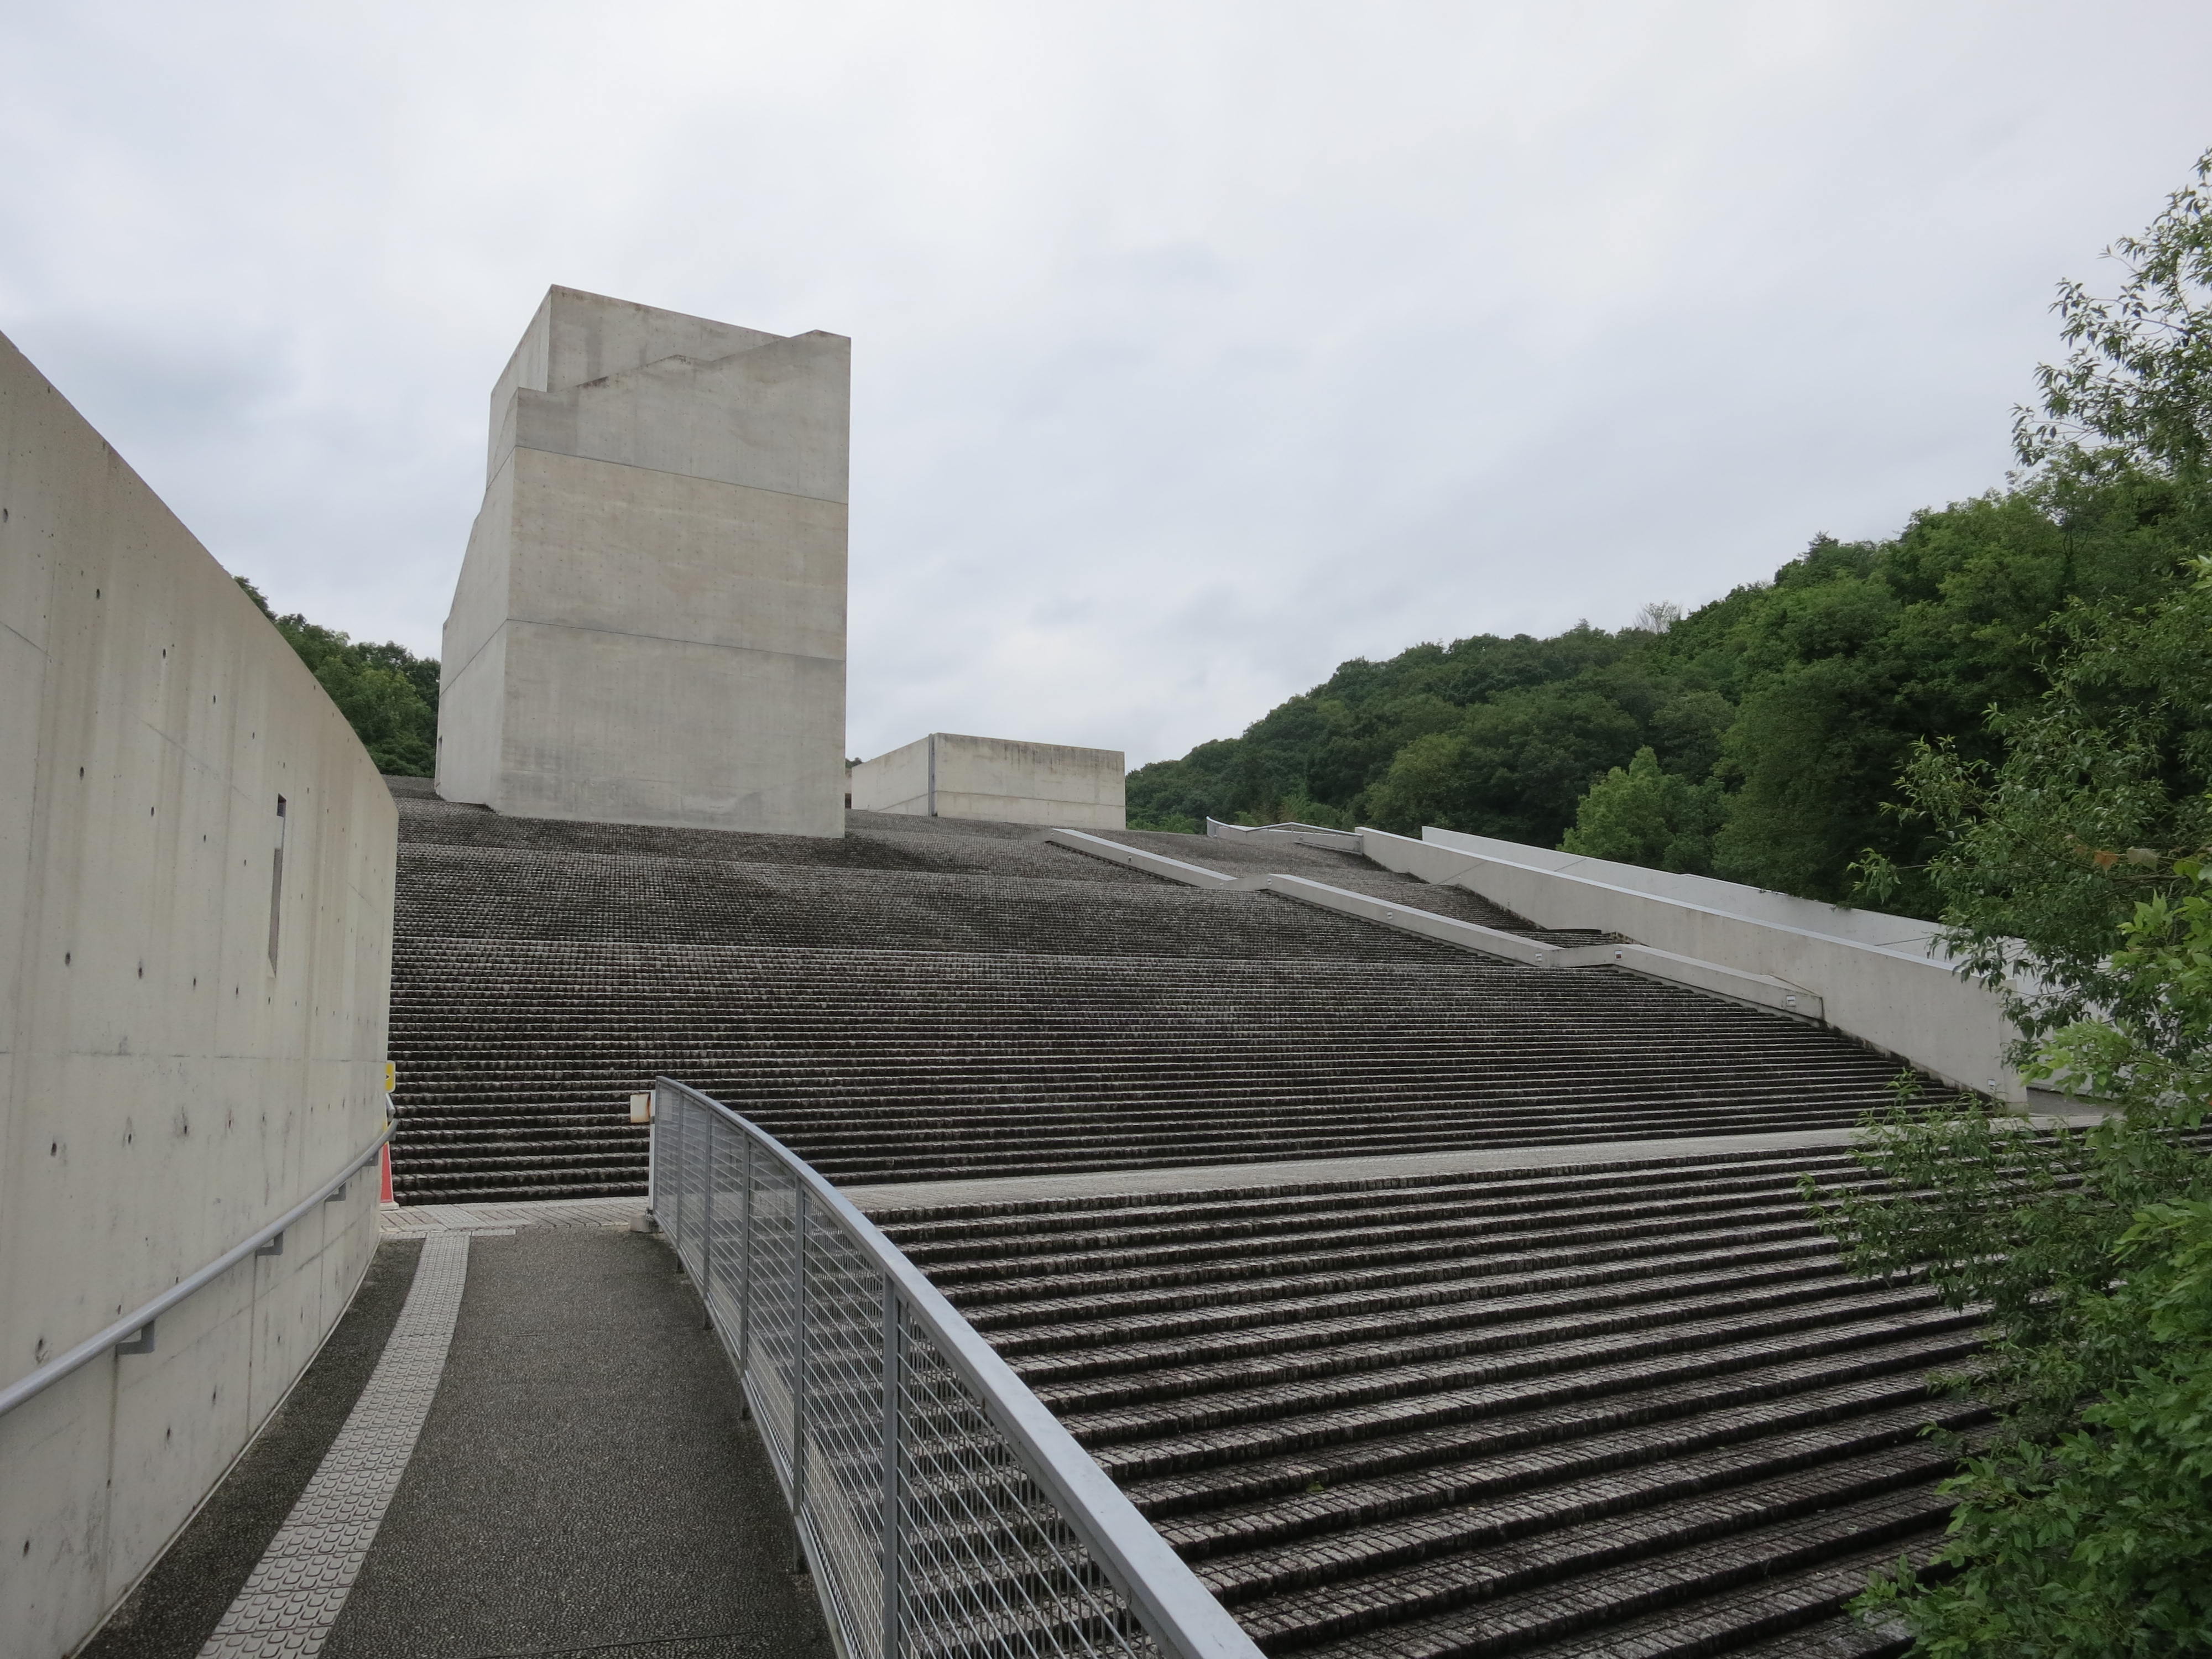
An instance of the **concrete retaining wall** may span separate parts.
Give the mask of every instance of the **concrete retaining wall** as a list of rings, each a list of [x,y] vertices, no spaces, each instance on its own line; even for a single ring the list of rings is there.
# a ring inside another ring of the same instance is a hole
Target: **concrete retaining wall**
[[[1331,830],[1308,824],[1275,824],[1262,826],[1242,826],[1207,817],[1205,822],[1205,833],[1209,837],[1223,839],[1260,837],[1280,837],[1293,842],[1328,850],[1359,851],[1357,833]]]
[[[1423,830],[1424,843],[1577,877],[1660,898],[1808,933],[1905,952],[1917,958],[1940,953],[1937,923],[1815,901],[1711,878],[1655,871],[1639,866],[1431,827]]]
[[[854,809],[918,816],[933,816],[935,809],[933,783],[936,734],[933,734],[854,767],[848,775]]]
[[[1433,882],[1462,885],[1547,928],[1589,928],[1620,933],[1655,950],[1804,988],[1820,999],[1825,1023],[1956,1085],[1987,1091],[2014,1103],[2027,1100],[2027,1088],[2002,1056],[2014,1034],[1993,994],[1959,976],[1933,945],[1933,924],[1827,905],[1708,878],[1675,876],[1431,828],[1419,842],[1364,828],[1358,832],[1366,856],[1382,866]]]
[[[1635,945],[1562,946],[1287,873],[1249,874],[1237,877],[1076,830],[1055,828],[1042,839],[1097,858],[1147,872],[1187,885],[1273,894],[1522,965],[1555,969],[1613,965],[1803,1019],[1818,1022],[1822,1012],[1819,997],[1793,984]]]
[[[1124,755],[1118,751],[945,733],[934,733],[854,768],[850,776],[854,808],[926,816],[1046,824],[1086,830],[1126,828]]]
[[[831,836],[842,834],[849,341],[822,331],[785,337],[556,287],[550,291],[493,392],[486,495],[472,532],[445,631],[438,775],[441,795],[526,816]]]
[[[248,1237],[336,1173],[381,1125],[397,813],[364,749],[272,625],[137,476],[9,342],[0,338],[0,1377],[13,1382]],[[0,1655],[42,1659],[73,1650],[149,1565],[289,1387],[344,1308],[375,1243],[374,1183],[362,1179],[286,1237],[282,1255],[246,1261],[159,1322],[151,1354],[101,1357],[0,1419]]]

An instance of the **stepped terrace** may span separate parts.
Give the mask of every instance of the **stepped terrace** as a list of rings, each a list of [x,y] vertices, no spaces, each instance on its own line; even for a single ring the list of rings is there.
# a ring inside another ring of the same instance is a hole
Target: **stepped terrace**
[[[1871,1567],[1925,1548],[1945,1519],[1930,1422],[1972,1431],[1978,1408],[1930,1399],[1924,1375],[1972,1354],[1974,1323],[1919,1288],[1854,1279],[1810,1218],[1798,1183],[1863,1180],[1843,1146],[1860,1117],[1887,1103],[1898,1064],[1826,1028],[1616,968],[1536,969],[1257,891],[1195,888],[1047,842],[1028,827],[852,813],[842,841],[508,818],[395,781],[403,819],[392,1039],[401,1073],[393,1167],[403,1206],[644,1196],[647,1140],[626,1102],[661,1074],[683,1079],[770,1133],[864,1208],[1001,1355],[1265,1652],[1352,1655],[1876,1654],[1897,1644],[1840,1613]],[[1539,927],[1462,888],[1427,884],[1329,846],[1120,832],[1111,841],[1236,875],[1279,871],[1547,944],[1584,945],[1610,936]]]

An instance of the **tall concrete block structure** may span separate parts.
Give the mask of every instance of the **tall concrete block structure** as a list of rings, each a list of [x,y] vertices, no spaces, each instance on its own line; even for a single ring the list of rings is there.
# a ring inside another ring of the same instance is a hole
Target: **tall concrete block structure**
[[[787,337],[558,287],[550,289],[492,392],[486,486],[445,629],[437,783],[441,796],[517,815],[826,836],[842,834],[850,341],[823,331]]]
[[[850,776],[851,805],[862,809],[917,816],[1037,823],[1072,829],[1125,829],[1125,756],[1120,751],[947,733],[933,733],[853,768]]]

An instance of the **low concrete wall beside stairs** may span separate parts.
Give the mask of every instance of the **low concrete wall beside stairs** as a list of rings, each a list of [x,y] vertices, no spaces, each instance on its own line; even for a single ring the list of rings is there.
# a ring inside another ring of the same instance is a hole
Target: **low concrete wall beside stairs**
[[[1963,977],[1936,942],[1935,924],[1817,902],[1705,878],[1680,876],[1431,828],[1418,841],[1367,828],[1359,831],[1363,849],[1373,862],[1428,882],[1461,886],[1550,928],[1596,928],[1626,935],[1656,951],[1798,987],[1815,998],[1828,1025],[1951,1083],[2017,1103],[2027,1098],[2026,1086],[2004,1055],[2015,1034],[1994,994]]]
[[[1407,933],[1530,966],[1566,968],[1613,965],[1791,1016],[1818,1020],[1823,1016],[1820,997],[1800,986],[1770,975],[1654,949],[1634,942],[1561,945],[1282,872],[1237,877],[1073,830],[1054,830],[1043,837],[1059,845],[1194,886],[1271,892],[1306,904],[1366,920]]]

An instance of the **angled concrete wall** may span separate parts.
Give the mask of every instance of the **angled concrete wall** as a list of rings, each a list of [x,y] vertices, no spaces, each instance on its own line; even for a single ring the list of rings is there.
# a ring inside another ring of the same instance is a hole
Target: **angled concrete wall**
[[[242,1241],[333,1176],[381,1127],[396,814],[382,781],[342,716],[270,623],[127,465],[8,342],[0,338],[0,1382],[13,1383]],[[376,1241],[374,1183],[362,1179],[288,1235],[282,1255],[244,1262],[159,1321],[153,1353],[99,1358],[0,1419],[0,1656],[44,1659],[71,1650],[149,1565],[295,1380],[348,1302]],[[285,799],[281,875],[276,860],[278,797]]]
[[[1808,899],[1712,878],[1657,871],[1623,863],[1431,827],[1422,830],[1425,842],[1583,878],[1690,906],[1888,950],[1900,951],[1917,959],[1941,956],[1938,923]]]
[[[923,816],[1034,823],[1086,830],[1126,828],[1124,754],[1117,751],[945,733],[934,733],[854,768],[849,777],[854,808]]]
[[[487,485],[445,628],[438,769],[440,793],[518,815],[832,836],[842,834],[849,341],[822,332],[785,337],[556,287],[547,295],[492,393]]]
[[[933,734],[853,767],[849,775],[851,800],[854,809],[920,816],[933,816],[934,810],[933,783],[936,736]]]
[[[1954,1084],[2017,1103],[2027,1099],[2026,1087],[2004,1055],[2015,1034],[1994,994],[1959,975],[1935,944],[1933,924],[1825,904],[1709,878],[1678,876],[1430,828],[1419,842],[1364,828],[1358,832],[1364,854],[1378,865],[1432,882],[1462,885],[1547,928],[1586,928],[1617,933],[1655,950],[1801,988],[1820,1000],[1824,1023]]]

